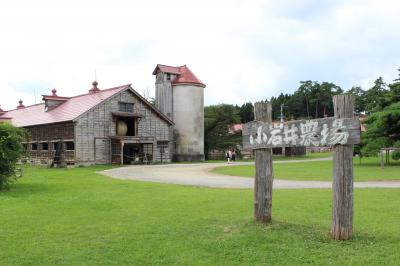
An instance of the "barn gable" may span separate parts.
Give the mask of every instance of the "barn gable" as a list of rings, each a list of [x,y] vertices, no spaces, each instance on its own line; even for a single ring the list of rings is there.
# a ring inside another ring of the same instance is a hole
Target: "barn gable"
[[[128,87],[93,107],[75,119],[76,159],[83,163],[109,163],[113,162],[117,163],[121,158],[121,144],[132,145],[135,143],[139,145],[145,146],[147,154],[151,154],[154,161],[159,157],[157,147],[159,143],[163,143],[171,141],[172,136],[170,127],[174,123],[154,107],[138,93],[130,87]],[[119,122],[132,125],[124,135],[119,134],[118,129]],[[133,106],[131,110],[121,110],[125,105]],[[130,155],[122,155],[128,157]]]

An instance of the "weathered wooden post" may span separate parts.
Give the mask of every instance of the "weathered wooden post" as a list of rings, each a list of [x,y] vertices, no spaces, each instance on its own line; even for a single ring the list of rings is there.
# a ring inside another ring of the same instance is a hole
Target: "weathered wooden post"
[[[351,144],[333,145],[333,166],[332,209],[332,219],[331,232],[332,238],[339,240],[346,240],[350,238],[352,234],[353,216],[353,145]],[[355,99],[353,95],[345,94],[343,95],[337,95],[333,96],[334,112],[336,118],[353,118],[354,104]]]
[[[123,165],[124,163],[124,151],[123,153],[124,149],[124,144],[125,144],[123,140],[120,140],[121,147],[120,156],[120,165]]]
[[[255,220],[260,222],[267,223],[271,222],[272,214],[272,193],[273,179],[272,156],[272,148],[261,148],[254,150],[255,156],[255,172],[254,195],[254,216]],[[272,106],[270,102],[260,102],[255,103],[255,120],[270,123],[272,122]]]

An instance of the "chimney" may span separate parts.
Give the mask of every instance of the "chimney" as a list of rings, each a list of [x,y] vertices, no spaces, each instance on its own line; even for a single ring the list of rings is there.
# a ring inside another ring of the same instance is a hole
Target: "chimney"
[[[93,86],[89,91],[89,93],[96,93],[100,91],[101,90],[97,87],[98,83],[96,80],[92,82],[92,86]]]
[[[24,104],[23,106],[23,101],[21,100],[19,100],[19,105],[15,108],[20,109],[25,108]]]

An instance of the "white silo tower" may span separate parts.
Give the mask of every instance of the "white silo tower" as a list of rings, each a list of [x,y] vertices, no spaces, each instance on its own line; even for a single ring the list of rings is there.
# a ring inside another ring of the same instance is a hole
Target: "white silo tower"
[[[170,144],[170,148],[173,155],[173,161],[200,161],[204,160],[204,92],[205,84],[193,74],[187,66],[173,67],[158,64],[153,73],[156,77],[156,97],[155,102],[158,109],[172,119],[175,124],[171,132],[174,142]]]

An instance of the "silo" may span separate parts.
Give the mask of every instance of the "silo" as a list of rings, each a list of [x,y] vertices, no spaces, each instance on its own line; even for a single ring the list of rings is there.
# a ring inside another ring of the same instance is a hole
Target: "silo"
[[[153,73],[156,77],[156,106],[173,120],[175,124],[173,127],[173,141],[171,149],[174,161],[200,161],[204,160],[204,92],[205,84],[200,81],[189,69],[186,65],[178,67],[174,67],[162,65],[158,65]]]

